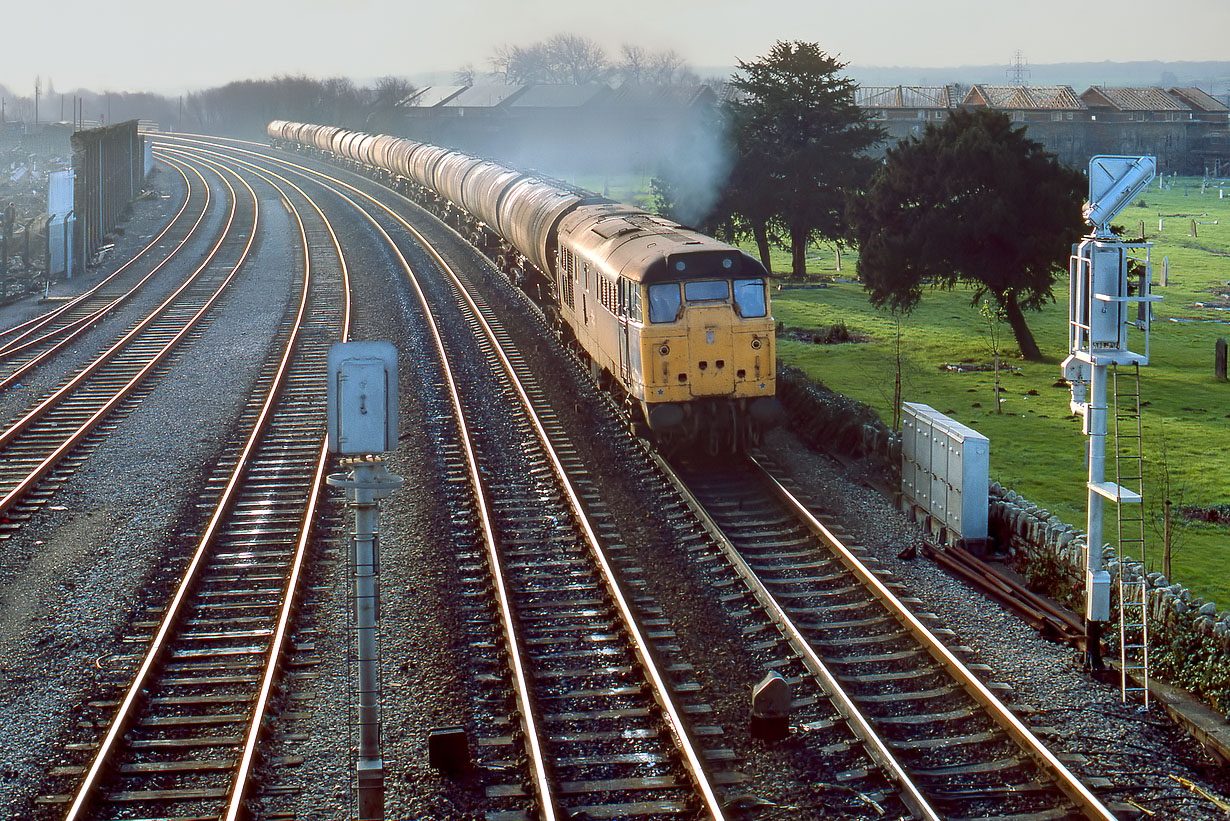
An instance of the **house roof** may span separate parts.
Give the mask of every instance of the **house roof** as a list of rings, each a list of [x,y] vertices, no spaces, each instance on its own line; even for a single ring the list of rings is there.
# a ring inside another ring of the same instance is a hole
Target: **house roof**
[[[1190,106],[1159,87],[1118,87],[1092,86],[1080,96],[1089,105],[1109,106],[1122,111],[1190,111]]]
[[[438,106],[455,97],[466,90],[467,86],[454,85],[450,86],[427,86],[419,90],[404,100],[402,105],[424,108]]]
[[[873,86],[859,87],[856,93],[856,104],[863,108],[875,108],[946,109],[954,107],[956,101],[950,86],[926,87],[891,86],[887,87]]]
[[[677,85],[633,84],[623,84],[612,91],[612,103],[624,106],[645,106],[692,107],[699,103],[712,104],[717,101],[718,95],[712,87],[706,84]]]
[[[513,85],[498,83],[476,85],[464,88],[460,93],[451,97],[439,104],[445,107],[483,108],[495,108],[516,97],[523,93],[529,87],[522,85]]]
[[[1214,112],[1221,113],[1230,112],[1230,107],[1198,88],[1190,87],[1177,87],[1169,89],[1169,92],[1190,105],[1194,109],[1207,112]]]
[[[993,86],[974,84],[966,95],[963,102],[967,105],[983,105],[991,108],[1015,110],[1033,109],[1044,110],[1085,110],[1089,107],[1079,98],[1070,86]]]
[[[599,84],[579,85],[551,84],[538,84],[525,87],[525,91],[508,104],[512,107],[548,108],[572,108],[588,104],[610,92],[607,87]]]

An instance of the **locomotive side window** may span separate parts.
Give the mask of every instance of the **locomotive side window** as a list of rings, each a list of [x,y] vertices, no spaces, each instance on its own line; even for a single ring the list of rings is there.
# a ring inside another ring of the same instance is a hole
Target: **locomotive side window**
[[[575,259],[571,251],[564,249],[561,252],[561,278],[563,285],[563,302],[570,309],[574,308]]]
[[[628,306],[628,316],[630,320],[637,322],[643,322],[642,305],[642,296],[641,289],[634,284],[629,283],[628,288],[630,299]]]
[[[725,301],[729,296],[729,289],[728,282],[723,280],[697,280],[684,283],[684,289],[685,297],[689,303],[698,302],[706,302]]]
[[[764,279],[738,279],[732,282],[736,309],[740,316],[747,318],[763,317],[767,316],[767,305],[765,293]]]
[[[651,285],[649,289],[649,309],[650,321],[656,323],[674,322],[679,314],[681,303],[679,283],[663,283]]]

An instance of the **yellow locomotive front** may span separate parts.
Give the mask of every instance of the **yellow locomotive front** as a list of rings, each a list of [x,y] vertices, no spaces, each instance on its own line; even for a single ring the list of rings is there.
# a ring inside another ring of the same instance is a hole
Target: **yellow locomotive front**
[[[660,443],[668,446],[701,444],[711,451],[739,450],[779,419],[780,407],[775,398],[774,328],[770,309],[767,274],[758,261],[734,247],[652,214],[613,203],[579,207],[561,221],[555,287],[561,318],[587,356],[599,381],[618,386],[636,423],[646,425]]]
[[[736,449],[776,422],[774,331],[765,273],[759,265],[733,248],[726,250],[699,250],[668,255],[664,268],[643,279],[638,290],[645,307],[635,334],[639,339],[642,383],[633,388],[642,402],[647,423],[662,439],[708,443],[711,449]]]

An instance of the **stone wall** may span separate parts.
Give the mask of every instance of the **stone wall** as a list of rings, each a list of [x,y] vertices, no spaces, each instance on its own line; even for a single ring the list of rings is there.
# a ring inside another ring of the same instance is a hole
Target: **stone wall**
[[[899,482],[901,462],[900,440],[898,435],[882,422],[876,413],[865,405],[829,389],[821,383],[811,380],[800,370],[778,363],[777,396],[785,408],[790,425],[800,438],[821,450],[850,458],[867,460],[869,467]]]
[[[1112,547],[1103,546],[1103,560],[1112,582],[1112,608],[1120,572],[1128,579],[1147,578],[1149,588],[1150,674],[1189,690],[1230,717],[1230,611],[1220,611],[1215,604],[1170,581],[1158,572],[1149,572],[1137,562],[1127,561],[1120,564]],[[1085,610],[1083,581],[1087,550],[1085,534],[1016,493],[993,482],[990,493],[990,532],[1034,587],[1062,601],[1078,612]],[[1117,647],[1117,632],[1108,630],[1107,640]],[[1112,621],[1117,620],[1117,611],[1112,613]]]
[[[1125,572],[1129,579],[1145,576],[1149,581],[1151,674],[1191,691],[1230,717],[1230,614],[1156,572],[1148,573],[1136,562],[1126,562],[1120,567],[1113,548],[1104,547],[1104,564],[1112,578],[1112,591],[1117,590],[1118,573]],[[989,534],[1035,588],[1083,613],[1084,605],[1085,534],[1046,510],[994,482],[990,488]],[[858,459],[896,486],[900,480],[900,439],[870,408],[807,378],[800,370],[779,366],[778,393],[794,431],[811,446],[839,455]],[[1107,631],[1112,645],[1117,641],[1117,631]]]

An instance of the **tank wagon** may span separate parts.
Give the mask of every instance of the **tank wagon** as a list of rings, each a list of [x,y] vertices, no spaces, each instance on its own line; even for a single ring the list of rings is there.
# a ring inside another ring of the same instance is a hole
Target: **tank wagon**
[[[272,145],[320,155],[371,174],[407,194],[444,220],[488,256],[503,273],[538,301],[560,337],[576,346],[597,382],[621,399],[635,428],[667,447],[702,445],[712,452],[742,449],[779,420],[782,411],[775,397],[775,347],[767,275],[759,261],[739,249],[657,215],[561,183],[446,148],[386,135],[370,135],[330,126],[274,121],[267,126]]]

